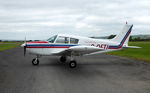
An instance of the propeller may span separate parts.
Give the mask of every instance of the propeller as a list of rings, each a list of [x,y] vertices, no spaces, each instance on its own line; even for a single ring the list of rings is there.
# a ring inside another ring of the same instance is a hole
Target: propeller
[[[26,38],[25,36],[24,47],[24,57],[26,54],[26,48],[27,46],[26,42]]]

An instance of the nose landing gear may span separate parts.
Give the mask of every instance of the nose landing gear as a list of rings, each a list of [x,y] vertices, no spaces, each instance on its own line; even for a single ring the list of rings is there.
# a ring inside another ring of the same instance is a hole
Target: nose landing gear
[[[32,60],[32,65],[36,65],[35,66],[39,65],[39,57],[41,56],[37,55],[37,57]]]
[[[35,65],[39,65],[39,59],[38,58],[34,58],[32,61],[32,64]]]

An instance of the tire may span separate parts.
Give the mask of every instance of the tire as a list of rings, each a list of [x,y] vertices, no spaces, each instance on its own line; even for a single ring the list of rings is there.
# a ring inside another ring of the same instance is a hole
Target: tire
[[[35,58],[35,59],[32,60],[32,65],[36,65],[35,66],[39,65],[39,60]]]
[[[64,63],[66,62],[67,58],[65,56],[61,56],[60,59],[61,62]]]
[[[69,66],[71,68],[75,68],[77,65],[76,61],[70,61]]]

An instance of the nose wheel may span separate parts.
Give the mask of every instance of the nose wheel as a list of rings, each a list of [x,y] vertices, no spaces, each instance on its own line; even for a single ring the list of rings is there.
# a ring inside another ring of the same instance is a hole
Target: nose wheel
[[[75,68],[77,65],[76,61],[74,60],[72,61],[70,61],[69,66],[71,68]]]
[[[34,58],[32,61],[32,65],[36,65],[34,66],[39,65],[39,59],[38,58]]]

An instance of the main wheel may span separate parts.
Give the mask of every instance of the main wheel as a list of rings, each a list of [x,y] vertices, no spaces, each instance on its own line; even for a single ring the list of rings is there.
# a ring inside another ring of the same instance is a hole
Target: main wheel
[[[36,58],[32,60],[32,65],[39,65],[39,60]]]
[[[60,61],[64,63],[65,61],[66,63],[67,58],[65,56],[61,56],[60,59]]]
[[[69,65],[71,69],[72,68],[75,68],[77,65],[76,61],[70,61]]]

